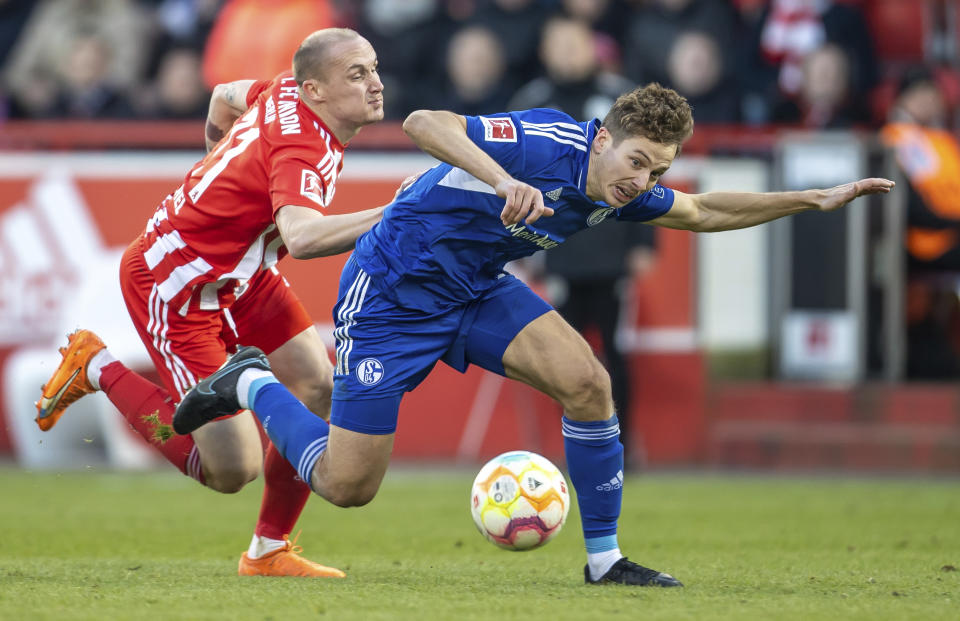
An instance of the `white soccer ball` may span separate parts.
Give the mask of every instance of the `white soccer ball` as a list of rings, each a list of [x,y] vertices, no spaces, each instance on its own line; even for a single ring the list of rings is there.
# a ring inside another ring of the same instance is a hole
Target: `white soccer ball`
[[[555,465],[540,455],[527,451],[511,451],[495,457],[482,468],[474,480],[471,495],[471,511],[477,529],[490,541],[499,547],[511,550],[529,550],[542,545],[557,535],[565,522],[569,509],[570,499],[565,478]]]

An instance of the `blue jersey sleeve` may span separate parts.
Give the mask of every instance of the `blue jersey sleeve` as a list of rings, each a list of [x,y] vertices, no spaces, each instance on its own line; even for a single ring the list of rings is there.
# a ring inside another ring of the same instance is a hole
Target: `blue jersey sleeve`
[[[533,109],[529,110],[480,116],[467,116],[467,136],[496,161],[512,176],[519,179],[525,179],[554,164],[568,145],[578,140],[585,145],[586,140],[583,131],[569,115],[553,109]],[[530,140],[527,135],[530,131],[537,137],[547,137],[551,140],[538,139]]]
[[[644,193],[626,205],[617,210],[617,220],[645,222],[657,218],[667,213],[673,205],[674,199],[674,190],[657,184],[649,191]]]

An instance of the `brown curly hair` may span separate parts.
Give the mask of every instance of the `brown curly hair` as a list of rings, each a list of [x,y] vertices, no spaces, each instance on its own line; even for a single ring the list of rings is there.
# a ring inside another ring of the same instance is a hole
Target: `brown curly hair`
[[[619,96],[601,124],[608,129],[616,145],[625,138],[639,135],[662,144],[675,144],[680,145],[692,135],[694,122],[691,108],[686,99],[674,90],[664,87],[657,83],[651,83]]]

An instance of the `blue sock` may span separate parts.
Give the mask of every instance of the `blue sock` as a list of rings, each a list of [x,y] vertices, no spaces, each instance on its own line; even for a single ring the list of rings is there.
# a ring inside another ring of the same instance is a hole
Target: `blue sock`
[[[619,440],[619,428],[618,419],[615,415],[605,421],[578,422],[562,417],[562,430],[568,470],[577,498],[587,550],[591,554],[617,549],[617,522],[621,511],[623,476],[623,448]]]
[[[326,447],[329,433],[329,424],[307,409],[286,387],[272,377],[256,379],[250,384],[247,402],[280,453],[293,465],[301,479],[310,486],[312,470]]]

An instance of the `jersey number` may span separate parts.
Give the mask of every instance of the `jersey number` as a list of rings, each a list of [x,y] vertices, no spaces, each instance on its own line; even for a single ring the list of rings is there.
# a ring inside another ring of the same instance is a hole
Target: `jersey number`
[[[255,105],[234,125],[230,132],[230,139],[222,143],[221,149],[225,149],[228,144],[234,145],[221,153],[218,160],[203,176],[200,180],[189,192],[190,199],[195,203],[215,179],[226,167],[230,161],[245,151],[260,135],[260,129],[256,127],[250,127],[257,120],[257,108]]]

